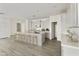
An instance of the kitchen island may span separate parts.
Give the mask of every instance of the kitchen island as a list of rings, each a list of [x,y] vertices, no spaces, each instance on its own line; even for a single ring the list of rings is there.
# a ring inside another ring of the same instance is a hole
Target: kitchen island
[[[45,33],[43,32],[39,32],[41,33],[25,33],[27,34],[23,33],[16,33],[13,35],[11,35],[11,38],[14,40],[27,43],[32,44],[39,46],[42,46],[45,41]]]

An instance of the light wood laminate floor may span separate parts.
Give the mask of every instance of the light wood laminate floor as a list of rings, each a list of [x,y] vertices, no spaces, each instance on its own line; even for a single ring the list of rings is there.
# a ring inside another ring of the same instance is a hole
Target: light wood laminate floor
[[[25,43],[12,40],[8,38],[4,39],[0,39],[0,56],[60,56],[61,54],[61,43],[59,41],[53,40],[46,40],[45,44],[42,46],[42,47],[31,44],[29,44]]]

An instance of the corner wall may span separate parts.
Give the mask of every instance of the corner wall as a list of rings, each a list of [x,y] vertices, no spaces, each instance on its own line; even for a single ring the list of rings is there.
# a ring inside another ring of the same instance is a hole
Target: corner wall
[[[10,33],[10,19],[9,19],[3,15],[0,15],[0,38],[2,38],[9,37]]]

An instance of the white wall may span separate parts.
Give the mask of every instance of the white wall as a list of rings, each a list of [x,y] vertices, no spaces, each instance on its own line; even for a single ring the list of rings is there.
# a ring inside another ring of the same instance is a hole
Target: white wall
[[[15,33],[16,33],[16,22],[15,18],[10,18],[10,29],[11,35]]]
[[[75,21],[77,21],[76,16],[76,8],[75,4],[71,4],[67,11],[68,12],[66,12],[60,15],[63,17],[61,18],[62,20],[61,19],[62,25],[61,29],[62,27],[62,33],[66,33],[66,31],[67,31],[69,27],[74,26],[76,26],[77,22]]]
[[[6,17],[4,15],[0,15],[0,38],[2,38],[9,37],[10,33],[10,20]]]
[[[79,3],[77,4],[78,12],[78,27],[79,25]],[[79,35],[79,29],[78,31],[78,37]],[[78,39],[79,41],[79,36]]]

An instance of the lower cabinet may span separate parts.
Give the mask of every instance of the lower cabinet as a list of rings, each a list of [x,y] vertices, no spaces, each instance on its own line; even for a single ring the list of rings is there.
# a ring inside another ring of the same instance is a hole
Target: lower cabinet
[[[26,43],[32,44],[40,46],[42,46],[45,41],[45,34],[44,33],[38,34],[32,34],[34,33],[30,34],[29,33],[27,34],[17,34],[10,37],[14,40],[20,41]]]

